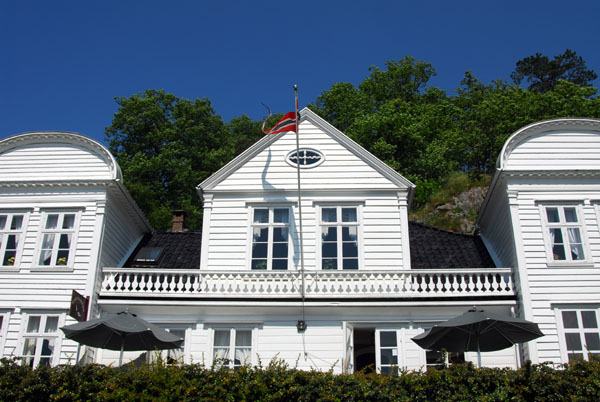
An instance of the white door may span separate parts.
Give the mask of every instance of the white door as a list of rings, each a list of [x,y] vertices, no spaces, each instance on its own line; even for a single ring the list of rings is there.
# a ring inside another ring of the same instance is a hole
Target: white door
[[[349,374],[354,371],[354,335],[353,326],[344,321],[343,324],[344,342],[345,348],[345,352],[343,362],[343,372]]]
[[[376,364],[378,372],[385,374],[398,373],[398,367],[400,364],[399,360],[400,356],[400,345],[398,333],[400,331],[393,329],[376,329],[375,336]]]

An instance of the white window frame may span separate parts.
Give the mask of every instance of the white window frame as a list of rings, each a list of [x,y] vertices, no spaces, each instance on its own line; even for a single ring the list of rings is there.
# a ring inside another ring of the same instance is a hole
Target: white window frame
[[[54,349],[50,359],[49,366],[56,366],[60,360],[62,338],[59,327],[64,326],[65,314],[56,312],[28,312],[23,314],[20,335],[20,341],[18,347],[18,354],[22,359],[22,364],[26,365],[26,357],[24,348],[28,339],[35,339],[36,344],[32,362],[32,367],[37,367],[40,363],[42,356],[43,342],[50,339],[54,340]],[[46,321],[50,317],[57,317],[57,326],[55,332],[45,332]],[[28,324],[31,317],[40,317],[40,320],[37,332],[27,332]]]
[[[292,208],[288,205],[269,204],[267,205],[251,205],[249,209],[249,217],[248,236],[249,240],[248,251],[248,268],[253,271],[284,271],[289,270],[293,263],[293,256],[294,246],[292,236],[292,231],[294,216]],[[268,228],[267,249],[267,259],[266,257],[267,266],[265,270],[252,268],[253,258],[254,232],[255,228]],[[273,233],[275,228],[287,228],[288,235],[287,238],[287,263],[285,269],[273,269],[273,246],[274,242]],[[274,223],[274,209],[284,209],[288,211],[288,223]],[[269,217],[267,223],[254,223],[254,216],[255,210],[267,209]]]
[[[358,267],[355,269],[346,269],[350,271],[356,271],[362,269],[363,265],[363,244],[364,246],[363,236],[362,211],[363,207],[362,203],[342,203],[344,202],[328,203],[319,203],[316,212],[318,215],[317,219],[316,238],[316,253],[318,269],[323,270],[323,263],[322,248],[323,244],[322,237],[322,228],[325,226],[336,226],[337,230],[337,258],[337,268],[326,271],[339,271],[343,270],[343,250],[342,227],[347,226],[355,226],[357,229],[357,261]],[[356,223],[346,222],[341,222],[341,214],[342,208],[356,208],[357,219]],[[336,208],[336,214],[337,222],[323,222],[323,209]]]
[[[0,357],[4,356],[4,349],[7,336],[8,329],[10,318],[10,312],[6,311],[2,312],[0,312]]]
[[[584,215],[582,205],[578,203],[551,203],[546,202],[538,204],[541,218],[544,242],[547,255],[547,262],[549,266],[556,265],[565,265],[588,264],[590,261],[590,252],[587,238],[587,234]],[[584,259],[573,259],[571,255],[568,228],[575,228],[579,229],[581,240],[581,244],[584,255]],[[560,229],[562,234],[565,259],[554,259],[553,246],[550,233],[550,229]],[[565,215],[565,208],[574,208],[577,215],[578,222],[566,222]],[[559,215],[559,222],[548,222],[547,211],[548,208],[557,208]]]
[[[6,216],[6,223],[4,228],[0,228],[0,269],[14,269],[20,265],[22,253],[29,217],[29,211],[17,210],[0,210],[0,215]],[[14,261],[12,265],[3,265],[4,261],[8,239],[12,235],[18,235],[17,245]],[[21,228],[17,229],[9,229],[13,218],[13,216],[22,216]]]
[[[566,364],[569,360],[569,353],[578,351],[569,350],[567,346],[566,334],[578,334],[582,345],[582,356],[584,360],[589,360],[589,353],[593,353],[600,356],[600,349],[589,350],[586,344],[585,333],[595,333],[600,335],[600,306],[596,305],[589,306],[581,305],[574,306],[562,306],[554,308],[557,325],[557,330],[559,341],[561,360]],[[563,320],[563,312],[569,312],[574,310],[577,314],[578,325],[582,325],[582,317],[581,312],[595,312],[597,328],[584,328],[581,326],[577,328],[565,328]]]
[[[235,361],[236,333],[239,331],[249,331],[251,334],[250,357],[250,361],[242,364],[248,364],[252,366],[256,366],[258,362],[256,354],[257,336],[257,327],[252,325],[241,326],[235,325],[215,325],[210,327],[210,343],[209,364],[210,366],[219,367],[226,366],[232,369],[236,368]],[[215,335],[217,331],[230,331],[229,340],[229,356],[226,362],[220,362],[215,360]]]
[[[81,217],[81,210],[77,209],[51,209],[42,211],[41,216],[36,249],[33,265],[34,269],[48,269],[57,271],[62,270],[72,270],[74,264]],[[59,248],[61,234],[71,234],[71,241],[66,265],[56,264]],[[50,265],[46,265],[40,264],[40,260],[43,250],[43,242],[45,234],[55,234],[50,261]],[[65,216],[70,214],[75,215],[74,221],[72,229],[62,229],[60,226]],[[59,215],[58,221],[56,229],[46,229],[47,220],[49,215]]]

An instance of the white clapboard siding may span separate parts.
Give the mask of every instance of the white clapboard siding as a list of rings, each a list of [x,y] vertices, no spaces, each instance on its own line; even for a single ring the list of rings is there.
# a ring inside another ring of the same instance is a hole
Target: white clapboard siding
[[[506,161],[505,168],[512,170],[549,170],[564,169],[568,170],[591,169],[597,169],[600,165],[600,136],[598,132],[570,131],[559,130],[527,138],[512,151]]]
[[[297,198],[280,196],[279,200],[271,199],[272,203],[266,203],[263,197],[250,194],[245,198],[220,194],[216,194],[211,201],[210,223],[208,230],[207,243],[203,245],[207,257],[201,269],[214,270],[240,270],[249,269],[250,259],[250,243],[251,207],[257,205],[286,205],[293,207],[294,221],[291,232],[295,252],[299,251],[298,228],[299,217],[297,208],[291,204]],[[362,236],[359,247],[362,252],[361,269],[401,269],[405,264],[402,251],[402,217],[395,192],[375,194],[364,193],[357,205],[362,205]],[[323,202],[343,203],[352,198],[334,193],[324,194],[307,192],[303,197],[303,224],[305,269],[317,269],[320,265],[317,259],[320,242],[317,217],[318,205]],[[290,261],[297,262],[297,258]]]
[[[325,160],[318,167],[301,170],[301,182],[304,190],[320,190],[324,188],[337,189],[349,189],[381,188],[395,189],[397,186],[328,135],[308,121],[300,124],[300,148],[313,148],[324,154]],[[285,159],[288,154],[296,149],[295,133],[287,133],[227,177],[216,186],[214,190],[244,190],[248,191],[267,190],[295,190],[297,186],[296,168],[288,164]]]
[[[88,148],[71,144],[60,144],[46,143],[44,144],[32,144],[16,147],[0,154],[0,181],[39,180],[105,180],[113,178],[110,167],[102,157]]]

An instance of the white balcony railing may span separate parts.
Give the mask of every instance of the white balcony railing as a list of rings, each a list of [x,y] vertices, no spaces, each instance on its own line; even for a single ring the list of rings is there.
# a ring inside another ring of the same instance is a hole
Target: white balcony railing
[[[359,298],[392,297],[404,298],[484,296],[514,295],[514,286],[510,268],[497,269],[398,270],[394,271],[305,271],[305,297],[310,298]],[[154,296],[167,297],[248,298],[257,297],[280,298],[299,298],[302,281],[300,273],[296,271],[229,271],[174,270],[138,268],[134,269],[110,268],[103,270],[102,286],[100,292],[101,296]]]

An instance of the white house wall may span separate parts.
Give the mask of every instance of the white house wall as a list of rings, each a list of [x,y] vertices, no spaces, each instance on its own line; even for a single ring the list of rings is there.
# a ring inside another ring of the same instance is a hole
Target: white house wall
[[[53,179],[64,180],[98,180],[111,179],[113,175],[109,166],[98,154],[84,147],[68,144],[48,144],[32,144],[20,146],[9,150],[0,155],[0,180],[14,181],[33,180],[49,180]]]
[[[300,148],[306,147],[316,149],[324,154],[325,161],[315,168],[301,169],[301,181],[303,190],[340,189],[396,189],[397,186],[328,135],[308,121],[300,124]],[[288,132],[218,184],[213,190],[220,191],[254,191],[293,190],[297,188],[296,168],[287,163],[285,159],[288,153],[296,149],[296,140],[295,133]]]
[[[331,205],[354,202],[362,206],[362,243],[358,246],[362,253],[360,269],[390,269],[409,268],[409,262],[404,256],[402,236],[403,228],[408,225],[406,205],[398,200],[398,193],[372,192],[357,193],[321,192],[305,191],[302,196],[303,204],[303,222],[305,269],[312,270],[318,267],[317,257],[320,240],[318,234],[317,209],[320,203],[327,202]],[[250,259],[249,229],[251,208],[257,205],[288,205],[293,207],[296,229],[299,221],[298,211],[295,205],[297,198],[295,194],[291,193],[285,196],[259,194],[228,195],[222,194],[215,195],[210,202],[210,221],[205,226],[207,243],[203,244],[202,252],[205,253],[201,269],[214,270],[240,270],[249,269]],[[295,250],[299,250],[297,232],[293,229]],[[299,264],[296,252],[295,267]]]

